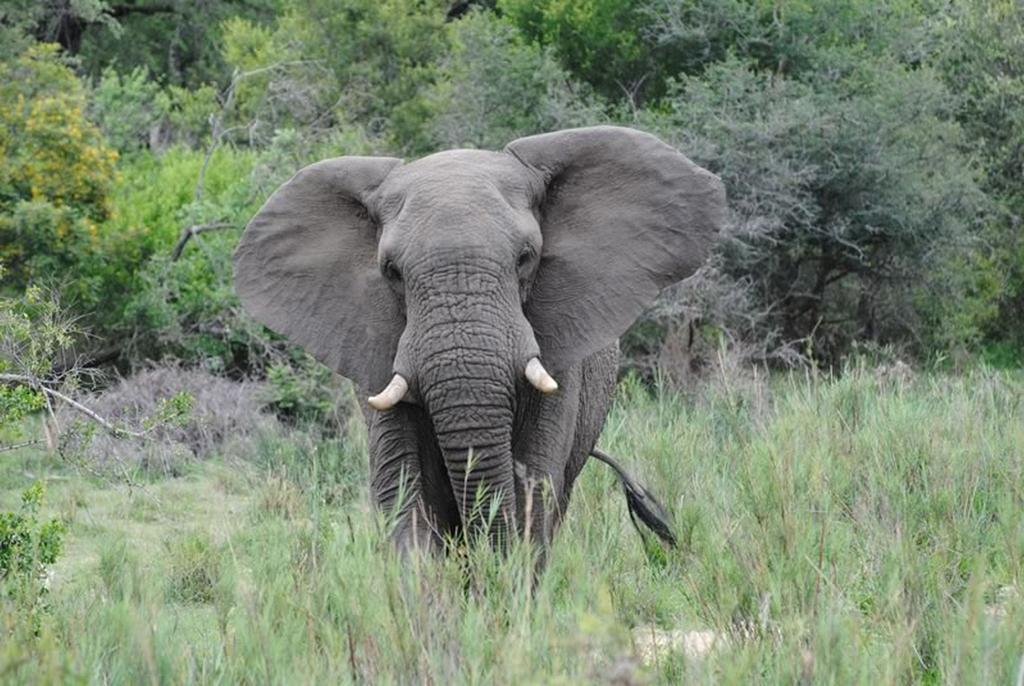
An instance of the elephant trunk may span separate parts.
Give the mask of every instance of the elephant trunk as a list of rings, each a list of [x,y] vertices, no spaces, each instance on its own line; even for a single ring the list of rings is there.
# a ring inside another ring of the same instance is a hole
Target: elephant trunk
[[[512,429],[514,420],[517,368],[520,364],[524,322],[514,286],[509,286],[501,274],[483,270],[436,270],[422,280],[411,278],[409,286],[419,297],[409,297],[409,347],[399,352],[416,378],[417,394],[432,421],[463,527],[472,536],[486,532],[494,543],[502,545],[517,533],[515,486],[512,456]]]
[[[493,346],[483,348],[478,342],[462,340],[453,355],[436,355],[419,370],[424,403],[431,417],[464,528],[471,535],[487,532],[492,541],[500,545],[516,534],[516,508],[511,437],[514,414],[514,382],[511,377],[511,366],[496,358]]]

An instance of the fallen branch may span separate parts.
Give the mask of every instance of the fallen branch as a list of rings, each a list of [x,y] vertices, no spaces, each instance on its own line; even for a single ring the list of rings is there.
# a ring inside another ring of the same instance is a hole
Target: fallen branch
[[[147,433],[127,430],[116,426],[89,408],[66,395],[42,384],[30,376],[14,374],[0,374],[0,381],[19,383],[24,383],[36,388],[45,394],[66,403],[81,413],[87,416],[116,437],[128,437],[141,438],[145,437]]]
[[[123,353],[124,349],[121,345],[114,345],[85,356],[81,356],[70,362],[55,364],[49,376],[57,378],[69,373],[85,373],[115,360]]]
[[[184,228],[181,233],[178,241],[172,254],[172,261],[177,261],[180,257],[187,243],[192,237],[204,232],[209,231],[226,229],[235,227],[234,223],[224,222],[213,222],[213,223],[194,225]]]
[[[34,445],[44,442],[38,439],[33,439],[35,440],[30,440],[19,443],[4,446],[0,446],[0,452],[5,452],[12,451],[17,449]]]

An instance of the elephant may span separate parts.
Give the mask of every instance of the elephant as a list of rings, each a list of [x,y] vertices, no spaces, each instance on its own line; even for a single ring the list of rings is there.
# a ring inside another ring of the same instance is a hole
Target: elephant
[[[518,138],[499,151],[460,149],[439,152],[408,163],[396,158],[347,156],[324,160],[303,168],[273,193],[247,226],[234,254],[234,286],[246,311],[356,384],[367,426],[372,496],[377,506],[394,519],[393,538],[399,549],[443,550],[452,537],[473,536],[499,548],[527,536],[546,550],[565,512],[576,479],[596,447],[616,385],[620,337],[664,287],[690,276],[704,263],[724,221],[727,199],[720,179],[653,135],[625,127],[598,125]]]

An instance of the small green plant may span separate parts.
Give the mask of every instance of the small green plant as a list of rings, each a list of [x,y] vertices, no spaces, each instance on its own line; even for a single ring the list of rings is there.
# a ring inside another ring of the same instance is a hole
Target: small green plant
[[[167,425],[177,427],[184,426],[191,417],[195,403],[195,397],[187,391],[181,391],[172,396],[161,400],[155,413],[151,416],[145,419],[144,424],[147,430],[160,425]]]
[[[68,390],[77,380],[75,375],[54,371],[54,360],[59,359],[61,352],[70,348],[75,337],[81,333],[75,323],[75,318],[67,313],[61,305],[56,294],[35,286],[26,289],[19,298],[0,297],[0,427],[11,428],[15,439],[23,438],[20,434],[23,420],[28,416],[47,408],[46,387],[58,386]],[[3,264],[0,264],[0,281],[6,276]]]
[[[296,424],[316,424],[322,426],[330,433],[338,433],[344,426],[345,413],[338,403],[339,392],[329,370],[304,353],[295,352],[290,363],[273,364],[268,370],[267,377],[269,384],[267,394],[267,405],[281,418]]]
[[[39,513],[44,495],[43,482],[37,481],[22,493],[22,505],[18,512],[0,512],[0,606],[11,605],[15,615],[21,615],[21,622],[30,621],[34,632],[38,630],[39,613],[47,608],[45,601],[47,587],[44,582],[48,567],[55,563],[61,552],[64,534],[66,530],[64,523],[56,518],[40,521]]]
[[[42,393],[24,386],[0,386],[0,424],[11,422],[18,422],[26,416],[44,408],[45,400]]]
[[[0,427],[10,428],[3,438],[13,438],[15,443],[0,446],[4,450],[46,442],[67,462],[84,464],[96,456],[87,453],[94,436],[99,429],[115,439],[150,440],[161,428],[185,426],[191,417],[196,399],[189,392],[179,391],[155,404],[134,423],[118,418],[108,419],[76,398],[76,392],[94,371],[75,364],[58,366],[56,360],[67,359],[76,342],[87,337],[88,333],[76,325],[76,317],[65,308],[57,292],[32,286],[25,289],[22,298],[0,297]],[[33,424],[23,421],[33,413],[43,413],[41,438],[21,435]],[[68,420],[57,413],[61,407],[71,408],[79,419]],[[121,476],[131,484],[130,476],[122,464],[118,463]],[[0,263],[0,279],[5,274]]]

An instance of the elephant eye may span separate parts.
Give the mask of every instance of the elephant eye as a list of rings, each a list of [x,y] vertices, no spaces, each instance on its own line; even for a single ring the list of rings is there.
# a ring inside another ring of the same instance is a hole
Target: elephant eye
[[[517,263],[517,267],[521,269],[527,264],[529,260],[532,255],[532,251],[528,248],[524,248],[520,254]]]
[[[389,259],[382,264],[381,271],[383,276],[390,281],[399,282],[402,280],[401,275],[397,268],[392,261]]]

